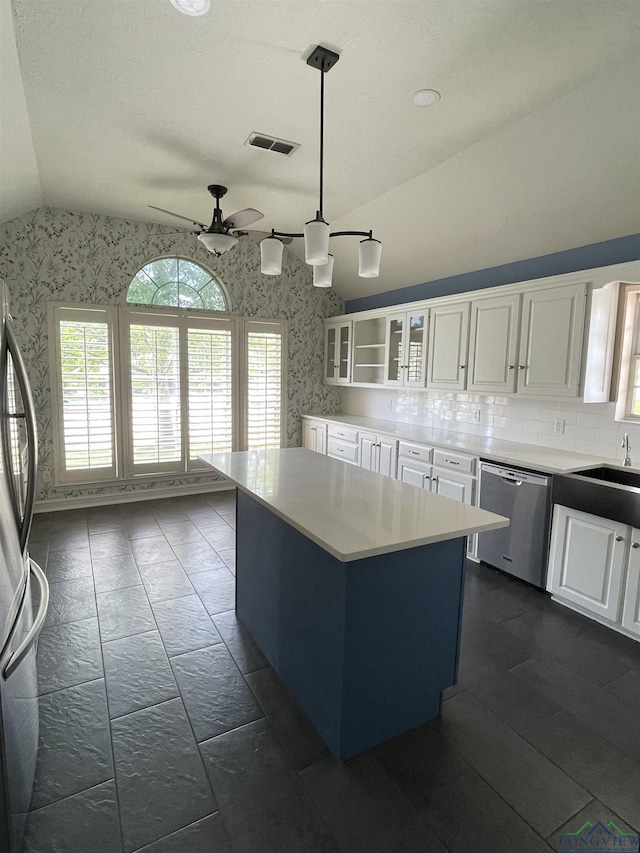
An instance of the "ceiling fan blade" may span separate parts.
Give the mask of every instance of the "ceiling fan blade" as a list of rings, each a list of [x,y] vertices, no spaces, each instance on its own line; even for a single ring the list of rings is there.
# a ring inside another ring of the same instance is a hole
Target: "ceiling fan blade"
[[[246,237],[253,242],[260,242],[264,239],[272,236],[271,232],[252,230],[236,230],[235,235],[239,237]],[[276,236],[283,244],[288,245],[293,241],[293,238],[287,237],[280,237]]]
[[[203,230],[207,230],[207,226],[202,223],[187,217],[152,205],[148,205],[149,208],[162,212],[167,214],[184,220],[196,225],[200,226]]]
[[[223,221],[223,225],[228,229],[234,229],[243,228],[264,217],[264,214],[257,210],[252,208],[246,208],[235,213]]]

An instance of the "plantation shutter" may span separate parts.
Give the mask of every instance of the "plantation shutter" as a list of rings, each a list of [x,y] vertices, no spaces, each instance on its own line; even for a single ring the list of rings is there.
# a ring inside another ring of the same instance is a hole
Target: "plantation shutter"
[[[181,472],[184,468],[183,455],[180,344],[180,330],[177,318],[130,312],[128,317],[129,421],[128,425],[130,433],[129,448],[131,472],[135,474],[159,472]]]
[[[73,309],[55,308],[54,313],[54,336],[58,357],[55,365],[57,401],[58,440],[57,457],[58,476],[61,482],[80,482],[87,480],[113,479],[116,475],[113,388],[113,312],[108,309]]]
[[[266,448],[280,448],[283,442],[283,406],[284,384],[283,364],[284,334],[283,326],[278,323],[247,321],[245,327],[247,383],[246,388],[246,423],[245,430],[246,446],[248,450]]]
[[[195,321],[190,318],[187,331],[188,394],[188,459],[190,468],[202,468],[204,464],[198,461],[198,455],[232,451],[234,447],[234,325],[228,321]]]

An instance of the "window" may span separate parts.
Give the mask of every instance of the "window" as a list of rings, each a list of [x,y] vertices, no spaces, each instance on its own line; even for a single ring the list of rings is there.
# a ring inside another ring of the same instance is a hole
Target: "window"
[[[201,454],[282,446],[285,390],[284,373],[285,326],[279,322],[250,320],[182,309],[154,308],[82,308],[54,305],[52,309],[52,363],[57,415],[56,478],[59,483],[93,482],[156,475],[178,475],[208,468],[198,459]]]
[[[622,323],[622,335],[619,378],[616,411],[616,420],[640,420],[640,285],[623,284],[621,293]]]
[[[167,257],[153,260],[141,268],[130,284],[126,299],[127,303],[197,309],[225,312],[229,310],[228,303],[223,287],[208,270],[193,261],[178,257]]]

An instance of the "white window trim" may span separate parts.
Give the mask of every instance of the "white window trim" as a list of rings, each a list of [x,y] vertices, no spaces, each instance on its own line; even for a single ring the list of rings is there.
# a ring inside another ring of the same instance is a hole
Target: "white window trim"
[[[633,391],[633,371],[635,364],[635,357],[640,354],[640,283],[639,284],[625,285],[626,295],[623,305],[623,312],[621,342],[619,378],[616,399],[615,420],[638,424],[640,417],[630,413]]]
[[[280,330],[282,344],[281,377],[281,446],[285,443],[288,405],[287,389],[288,329],[286,320],[246,317],[213,311],[135,305],[130,303],[120,306],[83,305],[48,302],[49,359],[51,375],[51,401],[54,456],[54,487],[88,486],[106,484],[118,484],[170,478],[174,479],[207,472],[207,465],[198,461],[189,462],[186,409],[188,405],[188,394],[182,393],[182,433],[183,459],[179,464],[146,470],[134,469],[131,448],[131,395],[129,326],[133,319],[146,317],[156,325],[176,325],[181,331],[199,326],[212,329],[216,324],[232,329],[233,351],[233,450],[245,449],[248,413],[246,379],[248,330]],[[113,416],[114,466],[107,469],[81,469],[70,471],[65,470],[64,433],[62,426],[62,390],[59,359],[59,319],[96,319],[101,315],[106,318],[110,328],[111,359],[113,380],[111,384]],[[187,388],[187,348],[181,345],[181,389]]]

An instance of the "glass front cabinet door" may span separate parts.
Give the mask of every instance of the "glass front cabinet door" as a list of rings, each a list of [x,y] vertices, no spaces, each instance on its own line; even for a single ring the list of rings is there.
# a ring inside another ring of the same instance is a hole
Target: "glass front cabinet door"
[[[351,322],[327,325],[325,335],[325,357],[324,378],[326,383],[333,384],[346,384],[350,382],[351,374]]]
[[[392,315],[387,318],[386,353],[386,367],[385,384],[403,386],[424,387],[426,382],[427,320],[427,312],[421,312]]]

